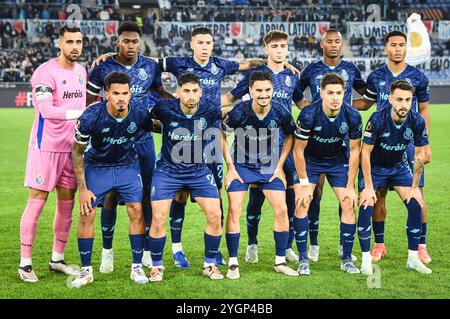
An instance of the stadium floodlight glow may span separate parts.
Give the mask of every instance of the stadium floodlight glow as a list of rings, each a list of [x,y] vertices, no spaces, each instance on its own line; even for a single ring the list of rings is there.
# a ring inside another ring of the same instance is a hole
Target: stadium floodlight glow
[[[141,5],[132,5],[132,8],[135,9],[141,9]]]

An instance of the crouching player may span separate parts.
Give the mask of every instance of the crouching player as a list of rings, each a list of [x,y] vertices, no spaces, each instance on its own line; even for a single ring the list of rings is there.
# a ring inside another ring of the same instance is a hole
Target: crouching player
[[[358,111],[343,101],[345,90],[345,82],[337,73],[327,73],[320,82],[320,91],[321,99],[304,108],[298,118],[298,126],[295,133],[294,154],[295,165],[300,180],[299,184],[293,185],[296,193],[296,212],[294,218],[294,227],[297,245],[299,252],[299,265],[298,272],[302,275],[310,275],[309,261],[307,250],[307,243],[309,223],[307,212],[313,196],[313,192],[319,181],[319,175],[324,174],[337,197],[342,208],[340,227],[340,236],[343,247],[341,270],[350,273],[360,273],[359,269],[354,266],[351,256],[356,229],[355,212],[357,200],[354,188],[354,183],[359,163],[359,150],[361,141],[362,121]],[[342,142],[349,138],[349,146]],[[350,151],[348,156],[348,146]]]
[[[275,216],[274,227],[274,235],[276,251],[275,264],[275,271],[290,276],[298,276],[297,272],[289,267],[286,262],[286,249],[289,236],[289,224],[286,201],[286,178],[282,168],[292,148],[295,123],[289,110],[281,105],[272,101],[273,91],[273,85],[271,75],[264,71],[255,71],[250,75],[249,90],[254,99],[237,104],[226,116],[223,123],[223,130],[227,133],[235,132],[235,140],[233,144],[233,159],[224,136],[223,141],[223,151],[228,167],[225,183],[228,192],[229,208],[226,223],[226,238],[229,255],[229,268],[226,276],[230,279],[236,279],[240,278],[237,258],[240,235],[239,221],[243,203],[250,184],[255,184],[260,188],[272,207]],[[285,136],[283,144],[279,143],[281,134]]]
[[[181,190],[187,190],[200,206],[204,212],[207,220],[204,236],[205,250],[203,275],[214,280],[224,279],[215,263],[215,257],[218,252],[221,239],[221,212],[219,194],[213,174],[206,165],[203,155],[205,147],[214,135],[220,133],[218,129],[214,129],[214,124],[221,119],[221,109],[212,107],[211,101],[207,99],[201,99],[202,91],[199,77],[191,73],[186,73],[179,76],[177,93],[178,99],[164,100],[158,101],[152,110],[152,115],[162,123],[162,147],[153,176],[151,194],[151,201],[153,214],[150,232],[150,249],[153,262],[153,266],[150,275],[150,281],[159,282],[163,280],[163,253],[166,240],[165,225],[175,193]]]
[[[428,135],[424,119],[419,113],[411,111],[414,89],[408,81],[399,80],[392,83],[390,87],[389,105],[372,114],[367,124],[363,139],[361,158],[362,171],[364,180],[360,180],[360,210],[358,220],[359,238],[363,256],[362,273],[372,274],[370,249],[371,231],[371,217],[373,213],[373,207],[376,201],[375,191],[382,188],[386,189],[393,187],[404,203],[408,212],[406,230],[408,241],[408,255],[406,267],[424,274],[429,274],[433,272],[421,262],[418,256],[418,251],[421,234],[421,212],[425,203],[419,188],[419,183],[426,157],[425,151],[428,144]],[[413,173],[408,163],[406,150],[412,139],[415,147]]]
[[[133,146],[136,137],[143,130],[150,131],[152,127],[151,116],[147,108],[139,105],[129,104],[131,96],[130,86],[131,80],[127,74],[120,72],[112,72],[105,79],[105,96],[106,100],[91,106],[83,113],[78,122],[75,131],[75,141],[72,158],[79,191],[80,218],[78,226],[78,244],[82,265],[80,273],[76,279],[71,283],[73,287],[79,288],[93,281],[93,273],[91,261],[94,237],[94,221],[96,213],[96,206],[102,206],[105,195],[112,190],[116,191],[120,202],[125,204],[130,219],[129,234],[133,260],[130,278],[136,283],[143,284],[149,282],[141,266],[145,235],[145,222],[143,217],[141,204],[143,188],[139,163]],[[85,152],[83,161],[83,154],[89,142],[90,148]]]

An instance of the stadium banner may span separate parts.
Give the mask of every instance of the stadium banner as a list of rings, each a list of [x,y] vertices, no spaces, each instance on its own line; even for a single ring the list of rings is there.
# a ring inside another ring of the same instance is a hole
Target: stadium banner
[[[94,37],[111,37],[117,35],[119,23],[118,21],[108,21],[86,20],[77,21],[82,32],[83,36]],[[45,27],[47,23],[51,23],[55,30],[63,25],[67,24],[67,20],[49,20],[31,19],[27,19],[27,37],[43,37],[45,34]]]
[[[438,27],[438,31],[439,39],[442,40],[446,40],[450,39],[450,21],[442,20],[443,21],[439,21]]]
[[[16,31],[20,33],[21,32],[25,29],[26,24],[24,19],[0,19],[0,23],[1,22],[7,27],[8,25],[15,29]]]
[[[220,34],[225,36],[229,35],[232,39],[244,39],[244,22],[165,22],[161,21],[156,23],[161,29],[161,35],[164,39],[169,37],[169,32],[172,32],[172,37],[184,37],[185,33],[191,34],[192,30],[198,27],[206,27],[212,30],[214,37],[218,36]]]
[[[268,32],[274,30],[280,30],[285,32],[289,34],[289,36],[295,37],[296,36],[308,36],[312,35],[316,38],[320,38],[330,27],[330,22],[288,22],[290,23],[282,22],[261,22],[263,23],[255,22],[247,22],[245,26],[245,38],[254,38],[258,39],[264,36]]]
[[[358,37],[369,38],[373,36],[377,39],[383,39],[385,35],[391,31],[398,30],[407,33],[407,25],[405,22],[391,21],[382,21],[378,22],[347,22],[347,37],[354,36]],[[431,34],[433,27],[433,21],[423,21],[424,24],[429,34]]]

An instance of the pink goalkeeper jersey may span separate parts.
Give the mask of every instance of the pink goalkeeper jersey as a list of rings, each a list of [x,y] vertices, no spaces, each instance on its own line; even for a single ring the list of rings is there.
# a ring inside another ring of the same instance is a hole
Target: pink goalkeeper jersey
[[[32,90],[32,99],[35,110],[35,118],[31,132],[29,146],[31,148],[36,148],[42,151],[51,152],[71,152],[74,141],[74,128],[77,120],[66,120],[66,112],[69,110],[84,110],[86,106],[86,86],[87,76],[85,68],[77,62],[72,69],[65,69],[58,65],[55,59],[51,59],[38,67],[31,78]]]

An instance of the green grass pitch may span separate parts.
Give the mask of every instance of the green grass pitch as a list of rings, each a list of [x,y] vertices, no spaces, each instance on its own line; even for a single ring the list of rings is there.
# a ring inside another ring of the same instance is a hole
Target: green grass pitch
[[[450,146],[448,139],[450,116],[450,105],[432,105],[431,109],[432,127],[431,133],[432,163],[426,167],[426,185],[425,192],[429,210],[428,227],[428,248],[433,261],[430,266],[434,273],[428,276],[406,271],[407,240],[405,232],[406,210],[396,194],[391,192],[388,197],[388,213],[385,238],[388,251],[387,257],[378,263],[381,271],[380,288],[369,288],[366,276],[345,274],[340,271],[337,254],[339,230],[336,198],[327,185],[322,201],[319,242],[321,247],[319,262],[311,265],[311,276],[291,278],[275,273],[273,269],[274,243],[272,230],[274,218],[269,205],[265,203],[259,234],[259,263],[255,265],[245,264],[244,259],[247,238],[244,213],[241,218],[242,233],[239,254],[241,270],[241,279],[236,281],[226,279],[214,282],[201,276],[203,261],[203,241],[204,217],[197,205],[188,203],[182,240],[184,249],[192,265],[188,270],[179,270],[173,266],[169,237],[167,241],[164,258],[166,270],[163,284],[134,285],[129,278],[131,256],[128,237],[128,220],[124,208],[120,208],[114,241],[115,261],[115,271],[111,274],[100,274],[98,270],[100,262],[101,246],[100,217],[96,218],[96,236],[93,255],[94,283],[79,290],[66,288],[66,276],[49,273],[48,264],[52,247],[52,226],[55,204],[55,195],[51,194],[40,220],[33,255],[33,264],[40,281],[35,284],[23,284],[16,276],[20,253],[19,230],[19,221],[27,200],[27,190],[23,185],[28,142],[33,116],[33,109],[0,109],[0,158],[0,298],[235,298],[449,298],[450,270],[448,264],[450,257],[449,245],[450,241],[449,197],[450,189]],[[73,264],[80,264],[77,247],[76,232],[79,210],[76,204],[73,216],[73,225],[66,252],[66,262]],[[354,254],[358,256],[357,266],[361,266],[359,242],[355,239]],[[223,237],[220,250],[227,256],[226,243]],[[155,140],[159,150],[160,140],[159,135]],[[365,112],[362,117],[367,120],[369,113]],[[228,202],[224,196],[225,209]]]

